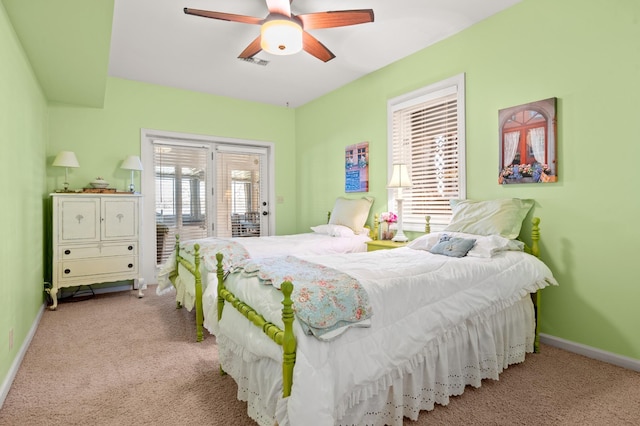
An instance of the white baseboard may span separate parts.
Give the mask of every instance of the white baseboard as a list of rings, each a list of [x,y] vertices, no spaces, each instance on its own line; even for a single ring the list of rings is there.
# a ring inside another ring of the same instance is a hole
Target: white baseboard
[[[43,304],[40,309],[30,329],[28,334],[22,344],[19,351],[10,368],[7,375],[0,388],[0,409],[1,409],[7,396],[13,382],[25,355],[35,334],[45,309],[45,304]]]
[[[632,370],[640,372],[640,360],[616,354],[578,343],[570,341],[553,336],[541,333],[540,338],[541,343],[556,347],[591,358]]]

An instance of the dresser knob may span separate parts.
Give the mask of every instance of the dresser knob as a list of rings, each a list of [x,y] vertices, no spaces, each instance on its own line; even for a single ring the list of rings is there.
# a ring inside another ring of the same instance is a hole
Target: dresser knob
[[[68,249],[66,249],[64,252],[64,254],[68,255],[72,252]]]
[[[129,251],[133,250],[133,246],[131,245],[129,245],[128,248],[128,250],[131,250]]]
[[[128,267],[131,268],[133,267],[133,264],[129,263],[131,264],[128,264]]]
[[[69,274],[71,272],[70,269],[65,269],[64,272],[65,274]]]

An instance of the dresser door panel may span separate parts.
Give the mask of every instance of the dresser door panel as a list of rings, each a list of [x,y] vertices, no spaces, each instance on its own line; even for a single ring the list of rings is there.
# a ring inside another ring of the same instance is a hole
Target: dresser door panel
[[[84,199],[76,198],[60,199],[59,229],[58,236],[60,242],[100,241],[99,221],[100,198],[88,198]]]
[[[136,239],[138,234],[137,222],[138,218],[137,206],[138,204],[136,199],[108,199],[104,198],[102,202],[103,207],[102,214],[103,225],[102,230],[102,240],[127,239]]]

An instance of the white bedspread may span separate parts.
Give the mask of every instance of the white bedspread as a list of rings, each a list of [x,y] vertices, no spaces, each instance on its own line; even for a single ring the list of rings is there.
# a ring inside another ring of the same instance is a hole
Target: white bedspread
[[[536,257],[520,252],[503,252],[491,258],[451,258],[408,248],[345,256],[318,256],[305,259],[343,271],[359,280],[368,292],[373,311],[370,328],[349,330],[333,342],[324,342],[303,334],[298,323],[294,322],[298,345],[291,397],[279,401],[277,421],[282,425],[333,425],[356,404],[386,390],[394,380],[412,371],[424,358],[429,345],[476,324],[517,303],[526,295],[550,284],[557,285],[550,270]],[[210,324],[222,350],[226,344],[246,359],[265,357],[281,362],[281,349],[243,319],[239,321],[234,308],[226,306],[221,324]],[[281,295],[271,289],[231,274],[227,281],[227,287],[243,300],[261,312],[267,320],[281,326]],[[216,313],[214,303],[208,315]]]
[[[203,262],[201,266],[203,287],[206,288],[209,278],[214,279],[216,267],[215,250],[208,250],[211,244],[221,241],[231,241],[241,245],[248,253],[251,258],[259,258],[289,255],[301,256],[344,253],[366,252],[366,243],[372,239],[365,233],[348,237],[335,237],[324,234],[314,233],[303,233],[290,235],[257,237],[229,238],[205,238],[181,243],[181,247],[188,244],[199,243],[203,254]],[[176,284],[176,299],[189,310],[193,309],[195,298],[195,284],[190,274],[181,272]],[[161,267],[158,273],[158,285],[156,289],[157,294],[163,294],[174,288],[168,277],[175,269],[175,251]],[[187,253],[181,251],[181,255],[192,262],[193,258]]]

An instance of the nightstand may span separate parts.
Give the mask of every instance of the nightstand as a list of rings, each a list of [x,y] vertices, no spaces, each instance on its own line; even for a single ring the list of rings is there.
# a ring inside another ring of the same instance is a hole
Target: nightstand
[[[369,252],[377,250],[383,250],[397,248],[406,246],[408,242],[398,242],[390,240],[374,240],[366,242],[367,246],[367,251]]]

